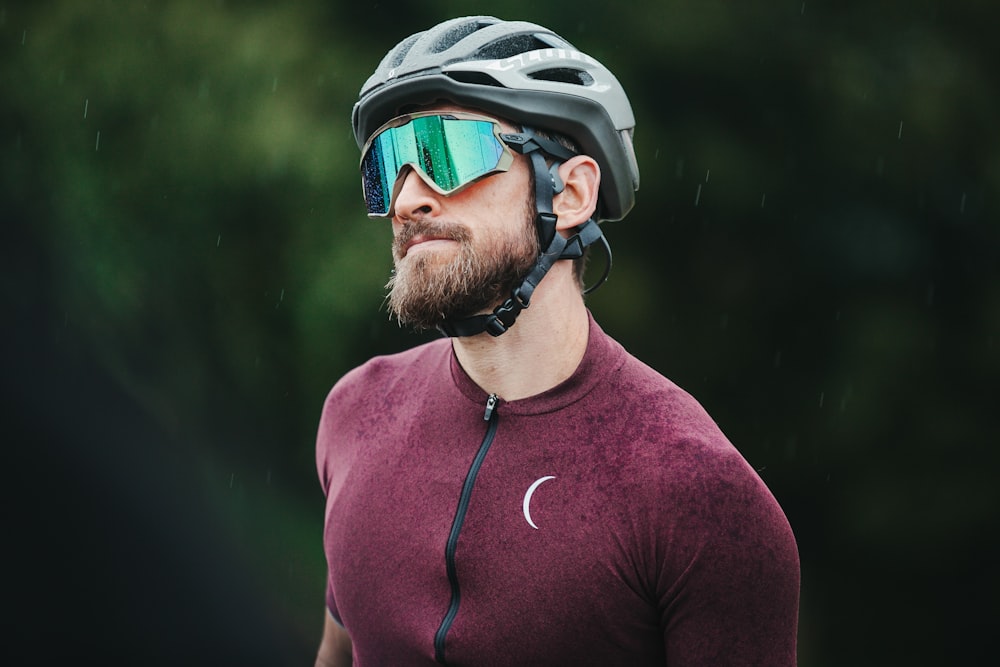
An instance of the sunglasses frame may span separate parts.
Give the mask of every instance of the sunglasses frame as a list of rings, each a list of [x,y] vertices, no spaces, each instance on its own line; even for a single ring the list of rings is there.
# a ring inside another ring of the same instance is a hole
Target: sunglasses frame
[[[462,191],[483,179],[492,175],[508,171],[514,162],[514,152],[503,137],[517,133],[504,132],[498,119],[483,115],[459,111],[424,111],[400,115],[390,120],[377,129],[366,142],[361,152],[359,168],[363,170],[365,161],[376,139],[387,130],[404,126],[416,119],[437,116],[447,120],[464,120],[486,122],[493,126],[493,136],[502,148],[496,167],[450,190],[442,189],[417,163],[409,162],[401,164],[395,176],[387,213],[367,213],[368,217],[374,219],[392,217],[395,201],[404,179],[398,177],[407,166],[417,174],[426,185],[439,195],[447,197]],[[364,175],[362,178],[362,191],[366,204],[368,200]]]

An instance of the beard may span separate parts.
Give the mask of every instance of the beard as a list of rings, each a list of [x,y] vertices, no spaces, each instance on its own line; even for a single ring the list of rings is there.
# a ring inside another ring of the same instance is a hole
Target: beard
[[[386,300],[390,312],[401,325],[406,324],[418,330],[434,328],[444,320],[467,317],[490,310],[508,297],[513,289],[535,264],[539,250],[532,211],[524,210],[522,224],[513,233],[493,232],[474,242],[469,229],[459,224],[443,222],[413,221],[407,223],[393,242],[394,272],[386,286],[389,291]],[[413,257],[401,257],[402,250],[410,239],[419,234],[456,241],[458,246],[450,258],[442,260],[436,252],[415,253]]]

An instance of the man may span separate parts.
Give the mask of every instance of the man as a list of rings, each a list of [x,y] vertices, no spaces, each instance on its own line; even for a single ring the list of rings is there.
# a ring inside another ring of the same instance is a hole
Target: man
[[[487,17],[454,19],[406,39],[389,53],[363,88],[352,118],[361,153],[364,193],[370,216],[392,220],[394,270],[387,304],[401,323],[443,331],[448,337],[393,356],[376,358],[341,378],[327,399],[319,427],[316,464],[327,499],[324,542],[329,568],[326,624],[316,665],[576,665],[794,665],[800,569],[795,543],[786,518],[767,488],[692,397],[634,358],[600,329],[584,305],[581,266],[585,249],[596,243],[611,255],[597,221],[621,219],[632,206],[639,179],[632,145],[633,115],[622,87],[609,71],[542,26]]]

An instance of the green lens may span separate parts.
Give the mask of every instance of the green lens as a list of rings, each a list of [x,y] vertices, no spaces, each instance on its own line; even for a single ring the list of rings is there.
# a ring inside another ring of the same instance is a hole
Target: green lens
[[[458,118],[447,115],[428,115],[411,118],[406,124],[385,129],[372,140],[362,162],[363,187],[368,213],[374,215],[386,215],[389,210],[396,180],[402,166],[410,165],[424,173],[443,195],[450,194],[477,179],[497,169],[505,149],[495,134],[496,126],[493,121]]]

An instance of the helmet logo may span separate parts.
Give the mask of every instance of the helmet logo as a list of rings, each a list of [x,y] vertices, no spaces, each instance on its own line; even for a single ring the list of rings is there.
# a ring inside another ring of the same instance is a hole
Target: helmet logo
[[[581,61],[588,64],[597,64],[590,57],[578,51],[559,48],[548,48],[541,50],[537,50],[519,54],[489,63],[488,68],[503,71],[529,67],[532,64],[539,63],[549,60],[568,60]]]

